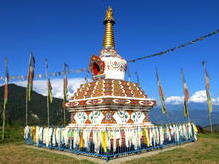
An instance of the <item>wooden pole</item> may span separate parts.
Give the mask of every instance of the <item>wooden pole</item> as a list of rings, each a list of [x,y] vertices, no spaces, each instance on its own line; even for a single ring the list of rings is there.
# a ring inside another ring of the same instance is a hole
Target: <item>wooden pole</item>
[[[47,82],[47,93],[48,91],[47,98],[47,125],[49,128],[50,124],[50,114],[49,116],[50,108],[49,100],[50,102],[49,97],[49,87],[48,72],[48,62],[46,58],[45,60],[45,71]]]
[[[65,117],[65,107],[63,107],[64,112],[63,110],[64,115],[63,113],[64,117],[63,118],[63,124],[65,128],[66,119],[65,121],[66,118]]]
[[[190,119],[190,114],[188,110],[189,109],[188,105],[189,106],[188,102],[186,102],[187,104],[186,103],[187,107],[187,112],[188,112],[186,117],[187,119],[188,124],[191,120]]]
[[[127,65],[127,71],[128,77],[128,81],[131,81],[131,76],[130,69]]]
[[[4,140],[5,135],[4,137],[5,131],[5,106],[3,109],[3,113],[2,117],[3,121],[2,126],[2,140]]]
[[[5,115],[6,110],[6,106],[8,99],[8,83],[9,79],[8,70],[8,60],[6,57],[4,61],[5,63],[5,78],[4,93],[4,102],[3,109],[2,122],[3,120],[2,125],[2,140],[4,140],[5,136],[5,117],[6,113]]]
[[[135,72],[137,82],[140,87],[140,80],[139,76],[137,72]]]
[[[190,115],[190,113],[188,109],[188,124],[189,123],[191,122]],[[192,107],[189,105],[189,101],[188,103],[188,108],[189,110],[190,108],[189,107]]]
[[[166,116],[166,120],[167,118],[168,123],[171,123],[168,112],[166,112],[165,114]]]
[[[188,118],[188,124],[190,121],[190,116],[188,114],[187,120]]]
[[[211,113],[209,112],[208,116],[209,120],[211,133],[213,133],[212,120]]]
[[[26,89],[26,111],[25,111],[26,112],[26,126],[28,125],[28,88]],[[28,84],[28,81],[27,81]],[[27,87],[28,87],[28,86]]]
[[[49,99],[49,95],[47,95],[47,120],[48,128],[50,125],[50,108]]]
[[[63,105],[62,103],[63,107],[63,125],[65,128],[66,120],[66,115],[65,111],[66,109],[65,105],[67,97],[67,89],[68,83],[67,78],[67,74],[69,71],[68,65],[64,63],[64,71],[63,86]],[[85,79],[88,84],[88,74],[89,72],[87,68],[86,73]]]
[[[212,123],[211,113],[212,111],[212,103],[209,91],[210,87],[210,81],[208,73],[206,69],[205,64],[206,64],[204,60],[202,63],[205,75],[204,77],[205,79],[205,86],[207,99],[208,107],[208,113],[209,111],[208,116],[210,125],[211,133],[213,132]]]

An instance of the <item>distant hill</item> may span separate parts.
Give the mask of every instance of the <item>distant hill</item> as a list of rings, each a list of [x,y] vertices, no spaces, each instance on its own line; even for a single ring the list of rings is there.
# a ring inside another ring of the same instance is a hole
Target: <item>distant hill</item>
[[[212,127],[213,132],[219,132],[219,124],[213,124]],[[205,129],[205,130],[210,132],[211,131],[211,127],[209,126],[207,126],[203,128]]]
[[[9,96],[6,113],[7,121],[7,123],[12,124],[16,124],[25,125],[25,106],[26,88],[18,86],[14,84],[9,84]],[[46,125],[47,123],[47,115],[46,102],[47,98],[33,91],[31,100],[29,104],[29,125],[37,125]],[[60,99],[55,98],[54,97],[53,102],[50,106],[50,121],[51,125],[60,125],[63,123],[63,119],[62,100]],[[3,93],[4,87],[0,87],[0,111],[1,115],[3,110],[2,106],[3,102]],[[66,112],[66,119],[70,117],[68,112]],[[0,120],[2,119],[1,117]]]
[[[16,124],[25,125],[25,102],[26,88],[13,84],[9,84],[9,96],[6,114],[7,119],[7,123],[12,124]],[[31,102],[29,104],[29,124],[36,125],[46,125],[47,123],[46,97],[33,91]],[[158,107],[153,108],[150,113],[151,122],[161,124],[161,123],[180,122],[184,122],[186,121],[183,116],[182,105],[168,105],[168,109],[169,115],[167,119],[161,112],[160,108]],[[208,112],[205,106],[207,104],[190,104],[191,109],[190,112],[191,117],[191,121],[193,121],[198,125],[204,127],[209,125],[208,116]],[[51,125],[62,125],[63,121],[62,99],[54,98],[52,103],[50,107],[50,119]],[[212,120],[213,124],[219,124],[219,111],[214,110],[212,114]],[[0,87],[0,114],[2,114],[3,94],[3,87]],[[69,123],[70,120],[70,114],[66,111],[66,118]],[[219,107],[215,106],[214,108]],[[1,116],[0,119],[1,122]]]
[[[160,123],[179,122],[183,122],[188,121],[184,118],[183,114],[183,110],[181,106],[181,108],[174,108],[173,104],[172,107],[173,108],[168,108],[168,118],[162,114],[161,109],[158,107],[152,109],[150,113],[150,117],[153,123]],[[190,111],[190,118],[194,123],[203,127],[209,125],[208,114],[208,110],[203,108],[204,105],[203,104],[202,108],[191,108]],[[213,124],[219,124],[219,111],[215,111],[215,109],[212,113],[212,120]]]
[[[195,111],[199,110],[204,111],[202,110],[207,110],[208,107],[207,102],[203,103],[201,103],[189,102],[189,109],[192,110],[197,110]],[[170,110],[175,110],[182,111],[183,107],[183,104],[167,104],[167,108]],[[213,105],[213,111],[215,111],[215,109],[219,109],[219,105]]]

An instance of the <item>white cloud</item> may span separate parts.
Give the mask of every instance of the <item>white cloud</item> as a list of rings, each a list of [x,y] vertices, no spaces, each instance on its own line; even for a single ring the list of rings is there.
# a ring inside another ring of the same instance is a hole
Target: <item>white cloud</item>
[[[63,79],[53,79],[52,78],[51,83],[53,89],[52,91],[53,93],[53,97],[59,98],[63,98]],[[69,78],[68,81],[68,95],[70,96],[75,92],[77,88],[79,88],[81,84],[85,83],[85,80],[82,78]],[[47,84],[46,80],[34,80],[33,90],[40,94],[44,95],[45,97],[47,94]],[[14,83],[20,86],[26,87],[27,82],[25,81],[19,81]]]
[[[177,96],[171,96],[166,98],[166,103],[171,104],[182,104],[183,100],[183,97]]]
[[[206,103],[207,101],[206,93],[205,90],[199,90],[201,91],[197,91],[193,94],[191,96],[189,99],[189,102],[198,103]],[[171,96],[166,98],[166,103],[171,104],[182,104],[183,102],[184,96]],[[215,98],[212,98],[212,100],[213,104],[218,105],[219,105],[219,97]]]
[[[74,92],[79,88],[81,84],[85,83],[85,79],[83,78],[69,78],[68,81],[68,95],[69,97],[73,95]],[[53,79],[52,78],[51,83],[53,90],[53,96],[57,98],[63,98],[63,79]],[[190,97],[189,102],[198,103],[206,103],[207,99],[205,90],[201,90],[194,92]],[[33,90],[40,94],[44,95],[45,97],[47,94],[47,87],[46,80],[34,80],[34,86]],[[170,96],[166,98],[166,103],[175,105],[184,103],[183,102],[184,96]],[[20,82],[16,82],[14,83],[20,86],[26,87],[26,81],[18,81]],[[217,98],[212,98],[212,101],[214,105],[219,105],[219,97],[215,97]]]
[[[205,90],[199,90],[201,91],[197,91],[192,95],[191,96],[189,100],[191,101],[189,102],[202,103],[203,103],[207,101],[206,94]]]
[[[215,98],[212,99],[214,105],[219,105],[219,97]]]

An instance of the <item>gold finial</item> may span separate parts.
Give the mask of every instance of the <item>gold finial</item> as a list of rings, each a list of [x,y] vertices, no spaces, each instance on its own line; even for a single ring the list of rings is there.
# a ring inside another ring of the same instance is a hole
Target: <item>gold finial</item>
[[[105,20],[104,18],[104,23],[105,25],[105,21],[113,21],[114,23],[113,12],[113,11],[111,7],[110,8],[110,5],[106,11]]]
[[[103,43],[103,47],[106,48],[110,48],[108,47],[114,48],[115,46],[114,39],[113,26],[115,23],[113,16],[113,12],[111,7],[107,7],[109,8],[107,9],[104,21],[105,29],[105,33]]]

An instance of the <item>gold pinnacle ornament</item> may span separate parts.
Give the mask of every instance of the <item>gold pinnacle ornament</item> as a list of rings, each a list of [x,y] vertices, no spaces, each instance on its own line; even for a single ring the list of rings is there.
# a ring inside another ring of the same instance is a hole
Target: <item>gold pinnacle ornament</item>
[[[108,7],[107,12],[106,10],[106,15],[104,21],[105,29],[105,33],[103,43],[103,47],[106,48],[113,48],[115,47],[114,36],[113,30],[113,26],[115,23],[113,16],[113,12],[111,7]]]

